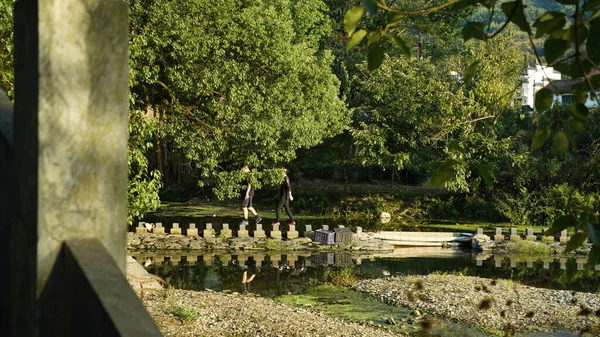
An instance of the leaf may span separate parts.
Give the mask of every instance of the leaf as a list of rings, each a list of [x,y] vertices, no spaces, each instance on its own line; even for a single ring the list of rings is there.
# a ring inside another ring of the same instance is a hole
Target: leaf
[[[589,110],[584,104],[576,102],[572,104],[569,110],[569,113],[574,117],[582,122],[586,122],[589,116]]]
[[[600,6],[600,0],[589,0],[584,4],[583,9],[585,11],[592,11],[596,9]]]
[[[363,3],[369,13],[369,14],[374,15],[378,13],[379,9],[378,5],[377,4],[378,0],[362,0]]]
[[[388,12],[388,13],[386,16],[386,23],[388,27],[393,27],[399,24],[404,19],[405,15],[403,14],[396,13],[392,12]]]
[[[400,49],[402,53],[405,57],[410,58],[411,56],[411,51],[410,49],[404,40],[399,36],[394,36],[393,39],[396,44]]]
[[[595,243],[592,247],[589,253],[588,258],[588,263],[591,265],[595,265],[600,264],[600,246],[593,238],[594,243]]]
[[[596,246],[600,245],[600,224],[596,223],[589,223],[588,226],[588,234],[589,236],[595,244],[595,246]]]
[[[343,20],[344,28],[348,35],[352,35],[354,32],[364,13],[364,6],[354,6],[346,12],[345,16]]]
[[[585,130],[585,126],[584,125],[581,121],[576,119],[572,119],[569,124],[570,128],[574,131],[578,133],[582,132]]]
[[[546,39],[544,46],[544,55],[548,64],[554,63],[557,59],[561,58],[570,46],[570,42],[566,40],[560,39]]]
[[[384,52],[382,48],[380,46],[376,45],[372,45],[369,49],[367,57],[368,63],[368,70],[372,72],[380,67],[383,61],[384,57]]]
[[[377,31],[371,31],[370,33],[369,31],[367,44],[370,45],[379,42],[380,39],[382,35],[382,31],[380,30],[375,30]]]
[[[480,62],[477,61],[468,66],[465,72],[464,81],[466,83],[468,83],[472,81],[478,70]]]
[[[491,171],[490,167],[484,164],[477,164],[476,167],[478,171],[488,186],[492,186],[492,178]]]
[[[567,135],[563,132],[560,131],[555,134],[553,142],[554,148],[564,153],[568,153],[569,140],[568,142]]]
[[[456,172],[454,167],[458,162],[452,159],[447,159],[436,171],[430,180],[430,186],[435,187],[441,187],[445,183],[455,177]]]
[[[553,235],[557,234],[561,231],[568,228],[569,227],[575,227],[577,224],[577,220],[574,216],[569,214],[570,215],[566,215],[560,216],[553,221],[552,227],[545,232],[545,235]]]
[[[542,37],[544,35],[557,29],[562,29],[566,22],[566,16],[564,13],[553,11],[549,11],[540,16],[533,25],[536,29],[535,37],[538,38]]]
[[[566,253],[570,252],[578,248],[584,243],[587,238],[587,233],[586,233],[581,232],[574,234],[569,241],[565,250]]]
[[[545,111],[551,107],[553,101],[554,95],[552,91],[550,89],[546,88],[542,88],[535,94],[534,103],[535,110],[538,112],[542,112]]]
[[[497,1],[498,0],[480,0],[479,3],[488,9],[490,9],[494,7],[496,5]]]
[[[571,89],[572,93],[573,100],[576,102],[583,103],[584,103],[584,105],[588,98],[589,85],[588,85],[587,81],[586,81],[573,85]]]
[[[459,10],[462,9],[472,6],[476,5],[479,2],[476,0],[459,0],[457,4],[455,5],[455,9]]]
[[[501,5],[501,8],[506,17],[512,22],[518,26],[520,30],[529,33],[531,30],[527,19],[525,15],[522,1],[509,1],[511,2],[506,2]]]
[[[531,153],[536,150],[542,147],[547,139],[549,137],[550,133],[549,127],[541,128],[541,127],[536,129],[533,136],[530,152]]]
[[[571,73],[572,67],[574,63],[573,62],[568,60],[564,60],[554,65],[554,69],[562,74],[566,75],[571,77]]]
[[[352,36],[347,45],[346,50],[348,51],[358,44],[367,34],[367,31],[362,29],[357,31],[352,35]]]
[[[586,49],[589,57],[592,61],[596,63],[600,63],[600,18],[596,18],[590,21],[589,37],[586,41]]]
[[[473,38],[481,40],[485,40],[487,37],[484,31],[485,27],[484,23],[478,22],[469,22],[463,27],[462,31],[463,41],[467,41]]]

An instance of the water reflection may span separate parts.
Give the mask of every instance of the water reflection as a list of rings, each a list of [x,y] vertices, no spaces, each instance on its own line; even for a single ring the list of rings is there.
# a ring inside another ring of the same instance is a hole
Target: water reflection
[[[229,290],[238,292],[243,272],[255,273],[256,277],[249,286],[250,291],[270,297],[291,292],[296,293],[301,292],[310,286],[322,282],[328,269],[354,268],[361,278],[376,278],[398,275],[440,273],[455,273],[460,275],[493,278],[511,279],[527,285],[555,289],[572,290],[596,293],[600,290],[600,265],[589,265],[586,258],[547,258],[513,257],[474,253],[470,250],[435,248],[406,248],[383,254],[352,254],[344,252],[312,254],[295,252],[277,253],[209,253],[198,255],[187,252],[151,252],[135,254],[134,258],[146,267],[148,271],[165,279],[171,286],[181,289],[201,290],[210,289],[218,291]]]

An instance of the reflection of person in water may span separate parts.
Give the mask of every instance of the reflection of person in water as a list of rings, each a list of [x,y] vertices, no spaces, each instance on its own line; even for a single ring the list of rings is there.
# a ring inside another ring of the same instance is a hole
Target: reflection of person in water
[[[249,291],[249,285],[253,280],[255,278],[256,274],[254,273],[249,277],[247,277],[247,271],[243,271],[241,282],[240,291],[240,293],[248,293]]]
[[[294,266],[289,266],[285,265],[278,268],[276,272],[276,283],[277,295],[289,295],[293,294],[289,291],[289,281],[295,270]]]

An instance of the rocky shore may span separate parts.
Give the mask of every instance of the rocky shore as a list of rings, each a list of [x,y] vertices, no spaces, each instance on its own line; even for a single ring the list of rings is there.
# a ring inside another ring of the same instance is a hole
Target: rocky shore
[[[341,336],[362,336],[366,337],[377,336],[383,337],[392,336],[398,336],[381,327],[364,324],[353,323],[330,317],[304,308],[292,307],[280,304],[270,299],[257,297],[251,294],[243,294],[235,293],[231,294],[209,291],[163,290],[158,291],[154,290],[145,292],[141,297],[144,304],[165,337],[175,337],[200,336],[211,337],[234,336],[257,336],[268,337],[291,336],[313,337],[328,336],[332,337]]]
[[[536,288],[515,283],[509,280],[492,280],[483,278],[451,275],[430,274],[425,276],[409,276],[360,281],[352,287],[358,291],[365,293],[391,305],[409,308],[419,315],[425,314],[484,327],[493,331],[516,332],[521,331],[548,331],[565,330],[577,332],[586,332],[596,337],[600,332],[600,295],[596,294]]]
[[[407,320],[396,318],[398,324],[413,324],[422,330],[422,322],[436,325],[436,318],[443,318],[476,326],[488,331],[489,335],[526,336],[548,336],[542,332],[555,331],[564,331],[551,336],[575,336],[582,332],[581,336],[597,336],[600,331],[598,313],[600,298],[597,294],[577,293],[533,288],[508,281],[449,275],[429,275],[400,277],[357,282],[353,288],[378,299],[390,305],[410,308],[414,317]],[[368,336],[405,336],[409,333],[393,333],[385,327],[364,323],[349,322],[328,316],[304,307],[292,307],[250,294],[165,289],[143,291],[138,295],[165,336]]]

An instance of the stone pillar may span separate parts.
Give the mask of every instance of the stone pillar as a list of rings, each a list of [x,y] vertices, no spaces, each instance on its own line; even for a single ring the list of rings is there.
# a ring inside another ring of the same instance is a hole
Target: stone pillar
[[[363,230],[362,227],[356,227],[356,234],[362,234]]]
[[[504,257],[503,256],[499,256],[495,255],[494,258],[495,267],[498,268],[502,267],[502,262],[504,259]]]
[[[287,239],[294,239],[299,237],[299,235],[297,231],[296,230],[295,225],[291,225],[290,224],[289,229],[287,232]]]
[[[560,232],[560,236],[559,240],[561,244],[567,244],[570,238],[566,229]]]
[[[550,267],[550,263],[553,261],[547,260],[542,260],[543,265],[543,269],[549,269]]]
[[[238,254],[237,256],[237,260],[239,264],[240,267],[244,267],[246,264],[247,259],[248,257],[246,255],[242,254]]]
[[[510,241],[517,241],[521,240],[521,237],[518,235],[517,228],[510,228],[510,238],[509,236]]]
[[[600,271],[600,264],[598,264],[594,266],[594,270],[596,271]]]
[[[205,266],[212,266],[212,265],[214,261],[214,254],[210,253],[207,253],[203,255],[203,261]]]
[[[136,233],[147,233],[148,231],[146,227],[144,222],[138,222],[138,226],[136,228]]]
[[[153,228],[153,233],[159,234],[163,234],[165,233],[165,229],[164,228],[160,222],[157,222],[155,228]]]
[[[566,258],[559,258],[560,268],[562,270],[566,270],[566,266],[567,260]]]
[[[256,264],[257,269],[258,268],[261,268],[264,260],[264,255],[254,255],[253,258]]]
[[[164,262],[164,256],[155,256],[153,259],[153,260],[156,265],[161,264]]]
[[[215,236],[215,231],[213,228],[212,223],[206,223],[206,227],[203,232],[203,236],[205,239],[210,238],[214,238]]]
[[[181,228],[180,228],[178,223],[173,223],[170,233],[170,234],[177,235],[181,235],[182,233]]]
[[[577,270],[583,270],[585,266],[586,263],[587,265],[588,259],[586,258],[577,258],[576,260]]]
[[[197,262],[197,256],[195,255],[188,255],[187,257],[186,255],[186,260],[189,265],[195,265]]]
[[[483,235],[483,229],[481,228],[477,228],[476,231],[476,235]]]
[[[273,228],[271,232],[270,233],[270,237],[274,239],[280,239],[282,238],[282,234],[280,230],[280,226],[278,225],[273,225]]]
[[[281,260],[281,255],[269,255],[270,261],[272,264],[273,268],[278,268]]]
[[[537,239],[537,238],[534,234],[534,232],[532,228],[527,228],[526,231],[526,240],[531,241],[536,241]]]
[[[526,267],[529,268],[533,268],[533,261],[526,261]]]
[[[338,228],[345,228],[345,226],[343,225],[338,225],[337,229]]]
[[[223,223],[222,226],[223,227],[220,233],[220,236],[226,239],[232,237],[232,231],[229,227],[229,224],[227,223]]]
[[[197,229],[195,223],[190,223],[186,232],[186,235],[192,237],[198,237],[198,227]]]
[[[311,225],[305,225],[305,228],[304,237],[310,238],[314,238],[314,234],[315,235]],[[360,228],[359,226],[358,228]]]
[[[220,254],[218,257],[218,258],[220,265],[227,265],[231,260],[232,262],[232,256],[229,254]]]
[[[171,256],[170,258],[169,256],[171,264],[174,265],[178,265],[181,260],[181,256]]]
[[[505,239],[503,234],[502,232],[502,228],[498,227],[497,226],[495,230],[494,241],[503,241]]]
[[[265,238],[266,236],[265,232],[263,229],[262,224],[258,223],[256,225],[256,229],[254,232],[254,238]]]
[[[554,236],[549,236],[545,235],[547,228],[542,228],[542,239],[541,237],[542,242],[554,242]]]
[[[237,235],[237,236],[241,238],[245,238],[249,237],[249,234],[247,228],[246,230],[246,225],[242,224],[239,225],[239,229]]]
[[[510,267],[513,268],[517,268],[517,261],[515,260],[510,260]]]
[[[327,225],[322,225],[322,229],[326,231],[330,230],[329,229],[329,226]]]

